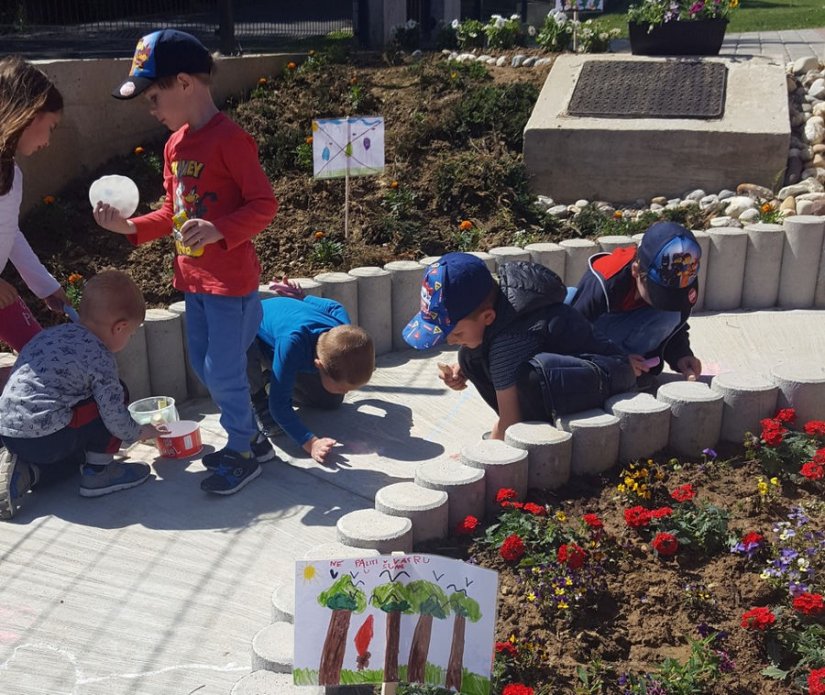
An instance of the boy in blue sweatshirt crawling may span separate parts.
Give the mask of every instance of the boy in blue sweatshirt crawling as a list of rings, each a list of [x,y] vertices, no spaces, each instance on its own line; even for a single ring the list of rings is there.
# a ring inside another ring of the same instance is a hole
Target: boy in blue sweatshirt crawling
[[[365,385],[371,377],[375,366],[374,346],[371,338],[362,328],[350,325],[350,318],[342,305],[332,300],[306,295],[294,285],[283,283],[279,294],[288,295],[262,301],[263,315],[256,338],[247,355],[249,380],[254,413],[261,433],[269,437],[285,432],[317,462],[323,464],[337,442],[332,438],[314,435],[302,422],[293,408],[293,404],[331,410],[340,406],[346,393]]]

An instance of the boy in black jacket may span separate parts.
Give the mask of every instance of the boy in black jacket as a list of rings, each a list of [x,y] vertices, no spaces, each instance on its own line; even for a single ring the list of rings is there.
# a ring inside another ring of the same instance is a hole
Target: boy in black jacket
[[[589,259],[589,269],[582,278],[568,302],[594,324],[595,328],[628,353],[640,354],[647,358],[659,358],[659,364],[650,370],[654,373],[661,373],[663,360],[688,380],[694,380],[701,374],[702,366],[691,350],[687,322],[698,295],[698,273],[701,249],[694,235],[682,225],[672,222],[656,222],[646,231],[638,248],[619,248],[610,253],[596,254]]]
[[[483,262],[468,253],[449,253],[428,267],[422,283],[421,309],[403,331],[404,339],[415,349],[426,349],[444,342],[460,346],[457,365],[440,365],[442,381],[453,390],[462,390],[470,380],[499,417],[492,429],[491,438],[503,439],[506,428],[517,422],[535,420],[553,423],[558,415],[600,407],[608,396],[635,388],[635,376],[642,371],[641,358],[629,358],[613,343],[594,334],[591,324],[575,310],[564,304],[565,288],[559,277],[547,268],[529,262],[512,262],[501,266],[498,285]]]

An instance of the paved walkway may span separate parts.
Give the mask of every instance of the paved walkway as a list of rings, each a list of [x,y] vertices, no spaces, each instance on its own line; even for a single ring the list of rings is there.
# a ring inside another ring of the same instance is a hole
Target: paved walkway
[[[206,474],[199,462],[157,459],[155,449],[136,444],[128,454],[151,463],[157,477],[138,488],[99,499],[79,498],[74,481],[33,495],[17,518],[0,526],[0,694],[19,695],[228,695],[233,683],[249,671],[252,635],[271,621],[270,597],[275,583],[291,581],[293,563],[315,545],[335,541],[335,522],[346,512],[372,506],[375,491],[388,483],[412,479],[417,464],[442,456],[456,456],[463,443],[475,441],[490,425],[491,413],[471,388],[459,394],[446,390],[438,380],[436,362],[452,356],[409,352],[383,356],[371,385],[350,395],[340,412],[306,414],[310,426],[343,442],[333,468],[321,467],[282,440],[276,440],[282,462],[265,464],[263,475],[235,496],[220,499],[203,494],[197,484]],[[694,317],[691,322],[693,344],[710,374],[731,369],[745,369],[765,373],[776,362],[791,359],[820,363],[825,350],[825,311],[743,312]],[[223,444],[213,404],[198,400],[184,406],[183,416],[200,421],[208,451]]]

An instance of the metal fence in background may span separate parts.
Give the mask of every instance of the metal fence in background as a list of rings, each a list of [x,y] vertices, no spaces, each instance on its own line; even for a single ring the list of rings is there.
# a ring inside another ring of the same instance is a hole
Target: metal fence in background
[[[57,58],[130,56],[139,37],[159,28],[175,28],[195,34],[209,49],[235,53],[277,49],[296,41],[337,31],[353,32],[353,0],[175,0],[1,0],[0,5],[0,54],[19,53],[31,58]]]

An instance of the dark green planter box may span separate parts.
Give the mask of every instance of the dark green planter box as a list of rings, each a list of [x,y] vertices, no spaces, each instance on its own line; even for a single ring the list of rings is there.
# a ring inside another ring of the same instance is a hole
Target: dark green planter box
[[[672,21],[654,27],[649,32],[647,24],[628,23],[629,35],[632,54],[651,56],[680,55],[717,55],[721,47],[728,22],[728,19],[708,19],[691,21]]]

